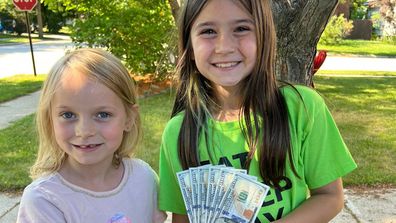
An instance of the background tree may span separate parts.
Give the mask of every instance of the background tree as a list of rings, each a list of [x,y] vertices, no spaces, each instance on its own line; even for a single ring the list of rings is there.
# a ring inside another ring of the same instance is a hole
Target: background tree
[[[71,34],[72,40],[82,46],[104,47],[123,60],[131,71],[137,74],[163,74],[167,72],[171,65],[168,59],[164,59],[168,54],[170,47],[168,34],[173,33],[174,25],[169,5],[166,1],[160,0],[124,0],[120,1],[106,0],[98,0],[94,1],[78,0],[71,1],[59,0],[44,0],[50,9],[65,12],[73,11],[76,17],[71,28]]]
[[[339,0],[278,0],[273,2],[272,9],[274,14],[274,18],[277,31],[277,51],[276,72],[280,79],[296,83],[304,84],[308,86],[312,84],[312,70],[313,60],[316,54],[316,47],[322,33]]]
[[[384,31],[383,35],[388,37],[393,36],[394,39],[396,36],[396,0],[379,0],[377,1],[380,5],[380,11],[381,15],[384,20]]]
[[[368,6],[367,4],[367,0],[353,0],[351,4],[351,11],[350,18],[346,18],[349,19],[366,19]]]
[[[276,72],[278,77],[283,80],[307,85],[311,85],[312,81],[312,70],[313,60],[316,54],[316,47],[320,37],[332,13],[339,0],[272,0],[272,7],[278,37],[277,50]],[[173,7],[178,0],[169,0],[173,12],[179,10]]]

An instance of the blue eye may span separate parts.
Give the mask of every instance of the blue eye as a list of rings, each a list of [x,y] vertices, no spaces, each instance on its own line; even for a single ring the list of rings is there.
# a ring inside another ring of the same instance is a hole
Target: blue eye
[[[100,119],[106,119],[110,117],[111,115],[107,112],[99,112],[96,117]]]
[[[76,117],[75,114],[74,114],[71,112],[63,112],[61,115],[62,118],[67,119],[74,119]]]

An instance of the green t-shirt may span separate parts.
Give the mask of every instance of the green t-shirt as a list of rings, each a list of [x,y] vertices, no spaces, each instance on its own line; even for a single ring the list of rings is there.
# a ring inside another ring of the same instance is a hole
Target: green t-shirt
[[[309,189],[315,189],[323,186],[352,171],[356,165],[340,135],[339,131],[328,109],[323,100],[315,91],[303,86],[295,86],[301,96],[291,87],[282,87],[282,92],[286,100],[288,110],[292,149],[292,157],[297,172],[300,178],[296,177],[288,164],[286,168],[286,180],[282,182],[281,190],[271,188],[258,215],[258,222],[269,222],[277,220],[286,215],[301,204],[309,195]],[[199,141],[199,152],[201,164],[224,164],[237,168],[241,168],[245,161],[248,153],[248,148],[238,121],[224,122],[208,120],[207,139],[201,134]],[[183,170],[178,158],[177,141],[183,117],[183,112],[170,120],[165,129],[163,135],[160,156],[160,180],[159,209],[180,214],[186,214],[186,210],[175,173]],[[249,174],[257,176],[259,181],[262,182],[259,172],[259,166],[257,160],[257,153],[250,165]],[[210,161],[208,154],[211,154],[212,160]]]

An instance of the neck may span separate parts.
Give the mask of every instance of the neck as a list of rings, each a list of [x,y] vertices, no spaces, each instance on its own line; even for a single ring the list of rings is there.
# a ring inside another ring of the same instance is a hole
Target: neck
[[[239,119],[239,116],[241,112],[241,99],[239,91],[235,88],[229,89],[222,87],[217,89],[218,101],[219,108],[213,110],[212,113],[214,119],[218,121],[234,121]]]
[[[123,176],[124,170],[123,162],[118,168],[113,166],[111,162],[108,162],[107,165],[82,165],[78,163],[70,161],[70,158],[68,158],[63,165],[59,171],[60,174],[63,178],[71,183],[86,189],[98,192],[111,190],[117,187],[121,181]]]
[[[215,120],[224,122],[229,121],[234,121],[239,120],[240,110],[241,109],[236,109],[238,110],[220,110],[219,112],[215,113],[214,113],[213,117]]]

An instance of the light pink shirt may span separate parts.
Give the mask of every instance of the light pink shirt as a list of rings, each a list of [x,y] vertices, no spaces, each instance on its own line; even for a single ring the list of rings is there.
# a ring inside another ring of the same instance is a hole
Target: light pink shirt
[[[157,205],[157,197],[158,177],[148,164],[141,160],[137,159],[124,159],[123,161],[125,168],[123,179],[115,189],[105,192],[95,192],[79,187],[68,182],[57,173],[35,180],[25,188],[21,201],[17,221],[18,223],[33,222],[41,223],[50,222],[63,223],[61,222],[78,223],[161,223],[166,220],[166,214],[158,210]]]

